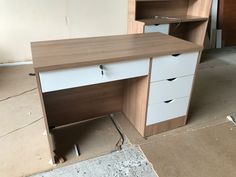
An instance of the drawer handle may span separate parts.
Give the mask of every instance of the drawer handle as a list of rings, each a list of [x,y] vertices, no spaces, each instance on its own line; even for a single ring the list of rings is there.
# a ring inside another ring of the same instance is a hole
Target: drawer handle
[[[154,24],[155,26],[159,26],[159,24]]]
[[[174,101],[175,100],[166,100],[168,101],[164,101],[164,103],[170,103]]]
[[[171,78],[169,79],[166,80],[172,82],[170,81],[174,81],[178,78]]]
[[[104,73],[104,66],[103,65],[99,65],[99,67],[101,71],[101,74],[103,77]]]
[[[176,57],[177,57],[182,54],[174,54],[171,56]]]

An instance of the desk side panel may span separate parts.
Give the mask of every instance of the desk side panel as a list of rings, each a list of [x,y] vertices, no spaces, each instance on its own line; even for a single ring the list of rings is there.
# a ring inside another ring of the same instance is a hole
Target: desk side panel
[[[54,150],[55,148],[53,140],[53,135],[50,133],[49,128],[48,121],[45,109],[44,98],[43,100],[42,90],[40,82],[39,73],[36,73],[36,79],[38,87],[39,94],[42,107],[43,114],[44,118],[45,127],[47,135],[47,139],[48,139],[49,146],[51,157],[52,163],[54,163],[55,165],[56,161],[55,163]]]
[[[124,93],[123,112],[126,116],[128,119],[134,126],[142,136],[144,136],[147,108],[148,97],[149,81],[149,76],[144,76],[146,77],[143,77],[127,80],[125,86]]]

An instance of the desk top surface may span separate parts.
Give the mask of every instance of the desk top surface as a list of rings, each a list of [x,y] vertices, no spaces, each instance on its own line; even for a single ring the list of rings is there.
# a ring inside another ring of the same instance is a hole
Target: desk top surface
[[[32,54],[34,67],[36,72],[65,68],[107,63],[121,61],[154,57],[173,54],[180,53],[202,50],[201,46],[174,37],[159,33],[150,33],[146,34],[141,34],[123,35],[100,37],[87,38],[69,39],[49,41],[35,42],[31,43]]]

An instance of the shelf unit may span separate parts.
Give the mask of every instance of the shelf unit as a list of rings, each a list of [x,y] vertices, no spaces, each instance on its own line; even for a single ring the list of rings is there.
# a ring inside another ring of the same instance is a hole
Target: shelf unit
[[[128,33],[131,34],[137,33],[156,32],[161,32],[195,43],[203,46],[211,7],[212,0],[129,0],[128,5]],[[165,32],[163,31],[162,25],[164,28]],[[169,25],[165,27],[164,25]]]

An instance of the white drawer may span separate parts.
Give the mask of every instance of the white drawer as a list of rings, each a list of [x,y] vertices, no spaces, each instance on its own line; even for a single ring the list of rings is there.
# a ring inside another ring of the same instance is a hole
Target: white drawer
[[[153,58],[153,61],[151,75],[151,82],[163,80],[173,78],[190,75],[193,75],[195,72],[196,67],[198,59],[199,52],[192,52],[194,53],[189,53],[181,54],[177,56],[171,56],[173,55],[159,57]]]
[[[142,59],[140,60],[120,62],[107,64],[102,65],[104,69],[103,70],[103,76],[101,70],[100,65],[96,65],[85,67],[74,68],[57,70],[51,71],[41,72],[39,73],[42,90],[42,92],[47,92],[65,89],[83,86],[96,84],[125,79],[148,75],[149,71],[149,65],[150,59]]]
[[[144,32],[147,33],[158,32],[166,34],[169,34],[169,26],[171,25],[167,24],[162,24],[160,25],[146,25],[144,29]]]
[[[193,74],[192,76],[182,77],[169,80],[165,80],[157,82],[154,82],[150,84],[149,100],[149,104],[159,103],[164,101],[173,99],[178,98],[187,97],[190,95],[193,81]]]
[[[158,104],[153,104],[148,106],[147,119],[146,126],[162,122],[168,120],[183,116],[185,116],[187,113],[188,104],[189,100],[189,97],[184,97],[186,98],[175,99],[172,101],[168,103],[163,102]]]

